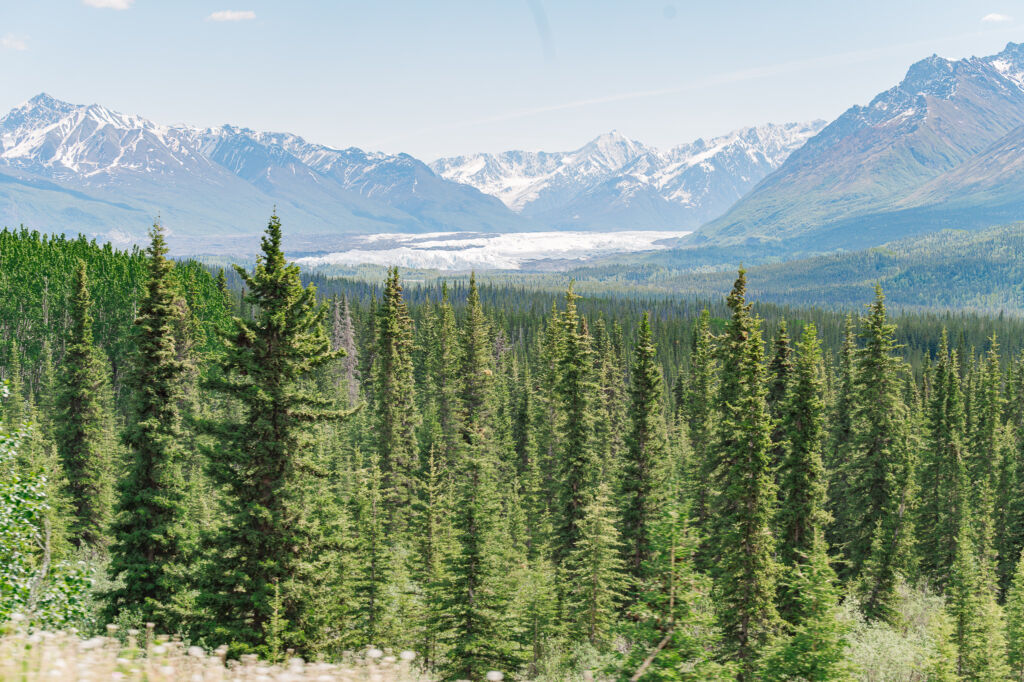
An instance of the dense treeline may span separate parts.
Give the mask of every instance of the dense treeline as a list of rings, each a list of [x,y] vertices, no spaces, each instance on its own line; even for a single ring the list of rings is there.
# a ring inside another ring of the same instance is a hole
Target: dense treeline
[[[422,666],[442,679],[482,679],[490,669],[537,679],[576,678],[586,668],[607,679],[1020,679],[1024,665],[1024,366],[1016,321],[975,316],[888,315],[881,288],[862,316],[751,305],[743,270],[725,301],[702,304],[560,296],[468,282],[406,289],[394,268],[380,288],[354,281],[320,279],[311,287],[281,253],[281,225],[270,221],[255,268],[214,275],[193,264],[170,262],[159,226],[147,251],[123,254],[85,242],[5,232],[0,275],[19,282],[24,301],[3,300],[6,350],[0,471],[0,619],[17,612],[39,625],[140,627],[149,621],[207,647],[229,644],[231,653],[334,658],[366,644],[418,651]],[[36,264],[62,279],[59,291],[46,278],[25,281]],[[66,320],[54,329],[37,321],[42,314]]]
[[[727,264],[751,263],[751,293],[760,300],[800,306],[814,306],[839,309],[856,309],[875,283],[881,282],[893,307],[903,310],[923,310],[941,308],[1020,313],[1024,308],[1024,291],[1019,284],[1024,278],[1024,267],[1019,256],[1024,248],[1024,225],[1016,224],[977,231],[947,230],[900,240],[869,249],[797,258],[775,245],[739,246],[730,249],[707,247],[667,250],[635,257],[636,263],[581,267],[566,274],[599,290],[614,291],[637,286],[654,295],[659,292],[684,297],[720,292],[724,297],[731,284]]]

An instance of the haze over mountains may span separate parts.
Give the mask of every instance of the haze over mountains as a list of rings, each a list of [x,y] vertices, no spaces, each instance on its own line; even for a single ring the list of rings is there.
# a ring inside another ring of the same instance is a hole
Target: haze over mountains
[[[578,230],[693,228],[720,213],[781,162],[823,123],[752,128],[722,138],[683,145],[664,154],[612,132],[569,154],[518,153],[535,171],[531,188],[510,202],[508,191],[489,192],[509,177],[482,184],[466,176],[466,161],[457,167],[455,159],[438,162],[439,174],[413,156],[366,152],[355,147],[341,150],[309,142],[292,134],[260,132],[228,125],[209,128],[164,125],[95,105],[74,105],[42,93],[0,119],[0,224],[23,224],[45,231],[83,232],[118,241],[141,237],[157,213],[172,234],[212,240],[258,232],[274,204],[286,218],[292,235],[335,235],[347,233],[512,232],[568,227]]]

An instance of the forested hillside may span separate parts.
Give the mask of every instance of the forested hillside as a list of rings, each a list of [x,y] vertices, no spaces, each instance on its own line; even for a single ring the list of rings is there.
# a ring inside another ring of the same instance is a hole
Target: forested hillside
[[[339,660],[365,646],[414,651],[425,674],[436,679],[482,679],[493,669],[519,679],[750,680],[1010,680],[1024,671],[1024,354],[1024,322],[1012,317],[920,312],[890,315],[880,288],[857,315],[750,303],[742,269],[723,300],[583,296],[474,280],[406,287],[395,268],[382,283],[305,276],[281,254],[281,224],[273,217],[254,268],[214,274],[196,263],[168,261],[163,230],[156,226],[146,252],[122,253],[87,241],[0,232],[0,329],[5,392],[0,450],[0,618],[21,628],[142,629],[146,623],[209,650],[225,645],[229,656]]]

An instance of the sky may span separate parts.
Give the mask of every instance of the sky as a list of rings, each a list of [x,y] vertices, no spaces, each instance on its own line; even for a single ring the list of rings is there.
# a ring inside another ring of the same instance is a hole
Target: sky
[[[569,150],[610,129],[662,149],[745,126],[834,117],[897,83],[911,63],[934,53],[950,58],[994,54],[1009,41],[1024,41],[1024,0],[858,0],[773,0],[320,0],[0,0],[0,111],[6,111],[42,91],[74,103],[96,103],[163,123],[224,124],[295,133],[325,145],[407,153],[428,161],[441,156],[520,149]]]

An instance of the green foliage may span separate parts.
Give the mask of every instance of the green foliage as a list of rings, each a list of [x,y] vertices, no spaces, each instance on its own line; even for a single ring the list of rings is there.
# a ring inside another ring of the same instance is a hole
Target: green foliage
[[[579,638],[585,639],[595,646],[607,643],[627,584],[624,562],[621,558],[621,543],[616,526],[617,520],[611,505],[611,490],[605,482],[597,486],[585,507],[579,527],[580,537],[565,562],[565,575],[568,586],[566,597],[567,618],[572,632]]]
[[[66,346],[61,383],[62,387],[55,405],[55,438],[67,481],[67,495],[73,510],[70,533],[81,546],[104,546],[107,542],[112,503],[113,429],[107,369],[103,357],[93,343],[93,326],[92,305],[85,262],[80,261],[76,274],[76,288],[72,313],[73,322]]]
[[[330,498],[323,464],[309,451],[310,427],[345,416],[326,400],[310,394],[305,383],[313,371],[338,357],[341,351],[331,351],[324,323],[325,309],[315,301],[316,289],[302,287],[297,266],[287,264],[281,251],[281,224],[273,215],[262,241],[262,253],[252,274],[236,267],[248,290],[245,299],[256,311],[254,319],[235,318],[217,373],[208,378],[207,387],[223,395],[232,407],[232,417],[204,423],[218,445],[208,451],[209,471],[214,482],[223,488],[227,522],[214,539],[201,603],[214,617],[202,626],[208,638],[232,643],[239,652],[260,647],[275,612],[284,622],[283,631],[275,631],[283,646],[302,651],[316,650],[319,622],[332,620],[332,613],[322,608],[314,582],[337,589],[337,555],[343,549],[345,524],[341,520],[341,511]],[[327,608],[341,608],[346,601],[335,591]]]
[[[972,532],[964,520],[957,537],[957,550],[950,577],[948,609],[954,624],[953,638],[958,652],[957,671],[961,678],[975,680],[990,680],[1005,679],[1009,673],[1006,657],[1006,640],[1004,635],[1001,610],[995,601],[971,537]]]
[[[631,375],[630,398],[630,429],[627,439],[627,456],[621,492],[623,511],[623,529],[622,536],[626,551],[627,568],[635,580],[643,579],[643,566],[650,560],[653,540],[652,526],[660,505],[657,493],[668,466],[667,437],[665,426],[663,385],[660,368],[656,365],[656,351],[652,338],[648,315],[644,313],[639,329]]]
[[[869,617],[891,619],[895,617],[892,603],[899,573],[906,571],[910,558],[910,497],[913,461],[909,440],[907,411],[902,399],[901,364],[895,356],[894,325],[888,320],[882,292],[879,287],[868,317],[864,318],[861,335],[864,345],[856,353],[854,412],[852,416],[849,474],[850,486],[846,502],[855,508],[844,516],[854,519],[847,542],[847,554],[851,575],[863,577],[864,607]]]
[[[838,679],[976,679],[1005,674],[999,656],[973,651],[1006,638],[1007,661],[1019,650],[1019,589],[1007,591],[1005,634],[995,586],[1009,587],[1024,538],[1020,457],[1024,424],[1024,364],[1008,361],[1024,344],[1024,323],[1014,318],[918,313],[890,317],[880,294],[863,320],[818,310],[748,305],[743,274],[727,302],[568,294],[563,312],[539,283],[493,274],[403,286],[394,268],[380,284],[303,274],[285,262],[275,219],[256,269],[215,277],[198,266],[71,241],[8,233],[0,271],[27,300],[24,317],[0,301],[0,369],[15,397],[3,411],[7,431],[29,424],[0,486],[30,484],[20,501],[42,500],[26,526],[23,585],[35,580],[48,554],[54,596],[33,617],[92,628],[97,599],[126,628],[154,618],[207,647],[230,643],[232,656],[255,650],[277,660],[289,651],[332,660],[370,642],[382,648],[413,648],[429,675],[477,679],[494,669],[532,679],[582,679],[584,671],[624,679]],[[66,421],[55,401],[75,365],[99,368],[87,438],[63,438],[63,448],[94,443],[83,464],[120,480],[110,570],[88,594],[59,586],[86,576],[67,563],[83,536],[69,494],[82,472],[56,453]],[[81,254],[90,287],[58,301],[12,279],[49,253],[67,291],[73,290],[69,254]],[[778,329],[767,366],[761,328]],[[111,435],[122,424],[126,458]],[[39,325],[44,299],[53,325]]]
[[[163,228],[156,224],[151,234],[152,241],[148,250],[150,275],[135,324],[136,352],[126,385],[131,394],[128,421],[123,437],[129,451],[129,463],[120,485],[109,572],[124,582],[122,587],[109,596],[108,620],[113,621],[118,611],[130,608],[145,622],[159,622],[165,628],[176,628],[187,614],[181,612],[186,585],[186,553],[192,540],[185,524],[185,483],[182,472],[184,438],[180,406],[185,396],[188,373],[187,363],[178,357],[175,333],[181,313],[171,275],[174,265],[167,260]]]
[[[775,543],[771,528],[775,509],[776,491],[771,463],[771,424],[766,399],[767,392],[763,360],[764,348],[758,319],[752,316],[745,300],[745,272],[741,270],[728,300],[733,314],[721,346],[722,372],[719,399],[721,414],[716,431],[713,513],[712,551],[718,562],[712,569],[718,617],[724,636],[725,659],[738,662],[740,679],[753,679],[757,660],[779,631],[780,622],[775,601],[777,568],[774,557]]]
[[[35,627],[54,628],[81,626],[87,615],[87,593],[92,584],[87,572],[82,565],[53,561],[50,529],[47,519],[48,506],[47,485],[45,478],[39,475],[26,475],[18,465],[18,448],[30,434],[25,431],[7,431],[0,428],[0,625],[16,615]],[[0,385],[0,398],[9,399],[6,385]]]
[[[391,526],[399,532],[407,528],[406,511],[416,496],[417,444],[415,429],[419,421],[412,364],[413,330],[399,280],[398,268],[389,272],[376,324],[377,339],[372,365],[374,431],[377,451],[385,478],[384,491]]]
[[[846,656],[848,626],[837,619],[838,590],[835,585],[836,576],[830,565],[821,531],[816,529],[807,554],[786,576],[784,589],[790,597],[789,621],[792,625],[789,634],[778,641],[766,654],[761,664],[760,680],[853,680],[852,669]]]

